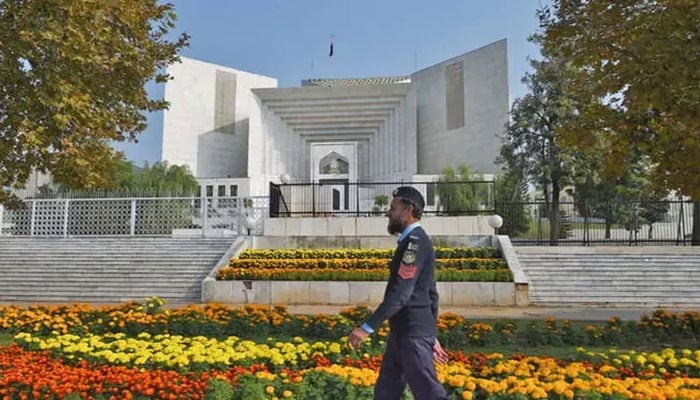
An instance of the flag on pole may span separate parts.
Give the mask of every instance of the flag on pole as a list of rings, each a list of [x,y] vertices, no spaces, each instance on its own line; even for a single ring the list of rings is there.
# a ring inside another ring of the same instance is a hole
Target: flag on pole
[[[333,57],[334,51],[334,35],[331,35],[330,48],[329,53],[329,57]]]

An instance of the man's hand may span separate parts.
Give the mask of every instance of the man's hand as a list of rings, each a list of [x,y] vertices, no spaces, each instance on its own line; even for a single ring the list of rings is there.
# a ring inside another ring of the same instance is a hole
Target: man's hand
[[[348,341],[351,346],[355,349],[359,348],[363,340],[369,336],[370,335],[366,331],[359,327],[356,327],[351,333],[348,338]]]
[[[449,356],[445,350],[441,347],[441,345],[437,339],[436,339],[435,343],[433,347],[433,356],[435,361],[439,364],[446,364],[449,360]]]

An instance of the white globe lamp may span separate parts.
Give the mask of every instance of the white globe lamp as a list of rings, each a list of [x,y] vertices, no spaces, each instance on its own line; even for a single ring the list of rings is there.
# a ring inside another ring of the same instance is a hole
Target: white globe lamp
[[[497,235],[499,229],[503,224],[503,220],[501,216],[496,214],[491,216],[488,219],[488,223],[490,227],[494,229],[494,231]]]
[[[256,221],[255,217],[251,216],[247,216],[244,222],[244,226],[247,230],[248,236],[250,236],[251,232],[251,231],[256,225]]]
[[[280,179],[281,183],[286,184],[292,183],[291,182],[291,176],[287,173],[283,173],[280,175]]]

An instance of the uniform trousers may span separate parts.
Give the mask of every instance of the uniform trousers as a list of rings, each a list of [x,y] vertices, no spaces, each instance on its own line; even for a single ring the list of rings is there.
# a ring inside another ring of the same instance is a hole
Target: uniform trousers
[[[436,341],[436,337],[414,337],[390,333],[379,374],[374,391],[374,400],[399,400],[404,391],[407,384],[416,400],[448,400],[447,394],[443,386],[437,379],[433,358],[433,347]]]

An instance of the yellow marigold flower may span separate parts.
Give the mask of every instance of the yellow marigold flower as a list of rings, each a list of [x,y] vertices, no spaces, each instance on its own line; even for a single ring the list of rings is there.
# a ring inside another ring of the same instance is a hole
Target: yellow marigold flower
[[[289,390],[285,390],[283,393],[283,397],[286,398],[288,398],[292,396],[292,392]]]

